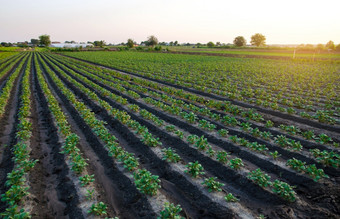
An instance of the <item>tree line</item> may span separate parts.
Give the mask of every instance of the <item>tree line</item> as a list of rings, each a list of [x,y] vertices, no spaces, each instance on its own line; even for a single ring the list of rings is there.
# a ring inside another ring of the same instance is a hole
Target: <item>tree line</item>
[[[164,42],[160,42],[154,35],[150,35],[146,40],[141,42],[140,45],[155,47],[155,50],[161,49],[161,46],[175,46],[184,45],[189,46],[193,45],[199,47],[205,46],[201,43],[193,44],[188,43],[186,44],[179,44],[177,40],[176,41],[172,41],[168,43]],[[327,44],[319,44],[315,46],[310,44],[305,45],[303,44],[297,46],[297,49],[304,50],[313,50],[315,49],[320,50],[324,50],[326,49],[340,51],[340,43],[336,46],[334,42],[330,40]],[[51,45],[50,35],[45,34],[36,39],[31,39],[30,45],[35,46],[43,46],[47,47]],[[257,33],[253,35],[252,34],[250,44],[257,47],[266,46],[266,38],[263,34]],[[246,39],[242,36],[236,36],[232,44],[237,47],[244,47],[247,43]],[[124,45],[130,48],[137,46],[137,43],[133,39],[129,38],[126,43],[121,43],[121,45]],[[99,40],[101,41],[87,42],[92,44],[97,47],[102,47],[106,46],[106,42],[103,40]],[[211,41],[205,45],[210,48],[226,45],[219,42],[214,43]],[[1,42],[0,45],[7,47],[13,46],[12,43]],[[21,45],[16,46],[22,46],[27,47],[28,43],[27,41]],[[75,43],[75,41],[65,41],[65,43]]]

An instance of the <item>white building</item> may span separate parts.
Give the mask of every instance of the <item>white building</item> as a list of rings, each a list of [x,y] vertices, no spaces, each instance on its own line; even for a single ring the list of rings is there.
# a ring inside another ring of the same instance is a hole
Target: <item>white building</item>
[[[57,44],[52,43],[50,46],[50,47],[61,48],[73,48],[84,47],[82,48],[89,47],[93,47],[93,44],[83,43],[55,43]]]

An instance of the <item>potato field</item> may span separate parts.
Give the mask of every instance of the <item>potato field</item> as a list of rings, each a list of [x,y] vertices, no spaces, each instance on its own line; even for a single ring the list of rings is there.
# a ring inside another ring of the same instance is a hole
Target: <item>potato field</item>
[[[340,218],[340,63],[330,60],[305,60],[228,57],[182,54],[122,51],[118,52],[98,51],[94,52],[12,52],[0,53],[0,218],[218,218]]]

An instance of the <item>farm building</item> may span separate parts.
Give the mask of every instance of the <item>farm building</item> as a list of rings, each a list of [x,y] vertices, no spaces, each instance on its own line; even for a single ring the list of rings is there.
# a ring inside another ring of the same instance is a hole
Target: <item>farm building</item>
[[[84,47],[82,48],[87,47],[93,47],[93,44],[85,43],[53,43],[49,46],[57,48],[73,48]]]

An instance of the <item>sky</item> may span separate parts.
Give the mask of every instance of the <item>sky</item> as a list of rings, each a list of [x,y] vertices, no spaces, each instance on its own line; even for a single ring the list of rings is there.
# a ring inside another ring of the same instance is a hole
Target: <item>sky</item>
[[[206,43],[210,41],[225,43],[232,43],[235,37],[243,35],[249,44],[252,34],[260,33],[266,36],[268,44],[316,44],[321,43],[325,44],[332,39],[336,44],[340,44],[340,17],[339,12],[340,0],[231,0],[146,0],[60,0],[56,1],[48,0],[0,0],[0,42],[17,42],[28,41],[43,34],[51,35],[51,41],[70,41],[83,42],[99,40],[104,40],[108,43],[116,43],[126,42],[128,38],[132,38],[138,43],[147,39],[149,35],[154,35],[162,42],[177,41],[181,43]]]

